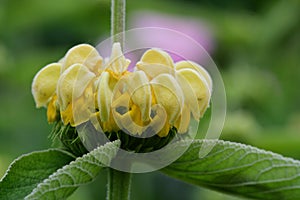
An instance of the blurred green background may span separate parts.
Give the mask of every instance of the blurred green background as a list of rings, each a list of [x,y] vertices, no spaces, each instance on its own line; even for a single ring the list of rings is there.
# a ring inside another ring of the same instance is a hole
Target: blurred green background
[[[128,0],[127,5],[128,24],[130,17],[137,12],[151,11],[178,17],[190,17],[205,23],[209,28],[214,45],[211,55],[222,74],[226,88],[228,105],[226,122],[221,138],[228,140],[249,144],[295,158],[300,160],[300,86],[300,3],[296,0],[267,0],[263,1],[253,0],[242,1],[236,0],[225,1],[221,0],[146,0],[142,1],[134,0]],[[45,65],[61,58],[70,47],[80,43],[96,44],[110,34],[110,0],[53,0],[49,1],[31,0],[0,0],[0,177],[4,174],[11,161],[21,154],[36,150],[46,149],[51,146],[51,141],[47,138],[52,126],[47,124],[45,109],[36,109],[31,94],[31,81],[38,70]],[[234,197],[217,193],[173,180],[156,172],[134,175],[133,182],[132,199],[213,199],[217,200],[238,199]],[[93,184],[82,187],[73,194],[70,199],[75,200],[84,199],[89,200],[105,198],[106,182],[106,174],[104,170]]]

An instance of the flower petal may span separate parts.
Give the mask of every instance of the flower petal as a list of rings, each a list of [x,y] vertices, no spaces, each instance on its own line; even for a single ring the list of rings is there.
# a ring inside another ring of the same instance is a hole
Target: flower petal
[[[81,64],[74,64],[65,71],[63,73],[59,79],[58,83],[57,88],[58,101],[61,107],[61,111],[65,110],[69,104],[73,101],[74,101],[82,95],[83,95],[85,90],[87,87],[95,77],[95,74],[91,72],[88,68]]]
[[[132,73],[130,76],[129,75],[126,79],[127,84],[127,88],[130,94],[131,99],[135,105],[137,105],[140,109],[141,113],[142,121],[148,121],[150,117],[151,97],[151,88],[147,77],[145,73],[141,71],[140,71]]]
[[[161,137],[164,137],[168,135],[170,128],[169,122],[167,122],[168,117],[166,112],[164,108],[161,105],[157,104],[152,106],[151,110],[154,115],[152,118],[151,123],[147,126],[151,127],[150,131],[151,130],[155,133]]]
[[[192,69],[181,69],[177,71],[177,75],[184,78],[190,85],[190,87],[195,95],[193,95],[194,96],[196,96],[198,102],[198,106],[197,108],[193,107],[196,105],[192,104],[189,105],[196,119],[199,119],[197,114],[194,112],[199,110],[201,116],[203,115],[205,111],[209,104],[210,96],[210,91],[208,87],[207,83],[203,76],[202,76],[194,70]],[[190,103],[193,102],[192,96],[190,95],[192,95],[193,94],[186,91],[184,92],[186,101]]]
[[[109,118],[111,106],[112,98],[112,92],[109,85],[110,79],[110,73],[106,72],[102,72],[101,76],[100,77],[98,86],[98,90],[97,95],[98,93],[97,100],[99,109],[100,117],[100,118],[102,122],[106,122]]]
[[[138,107],[131,103],[130,95],[127,91],[122,94],[115,95],[113,98],[114,98],[112,105],[112,112],[114,116],[114,119],[119,128],[129,134],[138,135],[142,134],[143,130],[143,124],[141,120],[141,115],[140,111]]]
[[[151,84],[155,97],[157,103],[163,106],[166,110],[170,124],[174,124],[181,112],[181,111],[183,104],[183,94],[180,87],[174,77],[168,74],[162,74],[152,79]]]
[[[190,111],[189,107],[185,104],[183,107],[182,112],[178,120],[176,121],[175,126],[176,127],[179,134],[182,134],[187,132],[189,127],[190,119]]]
[[[191,85],[189,80],[187,80],[186,76],[182,75],[179,70],[179,72],[176,72],[176,76],[175,76],[183,92],[184,96],[184,101],[186,105],[188,105],[189,108],[191,112],[192,112],[195,119],[200,119],[201,115],[200,113],[200,109],[198,103],[198,99],[196,94],[193,88],[191,87],[194,85]],[[195,72],[196,74],[198,73],[196,72]]]
[[[161,74],[174,74],[174,69],[173,69],[168,66],[160,64],[150,64],[146,63],[138,62],[136,66],[138,70],[140,70],[144,72],[150,80],[151,80],[157,76]]]
[[[111,55],[109,60],[107,69],[112,71],[113,72],[118,76],[119,76],[124,72],[126,71],[130,63],[130,60],[126,59],[124,55],[123,54],[120,43],[114,43],[112,49]]]
[[[167,121],[167,114],[165,110],[161,105],[157,104],[151,107],[151,116],[150,123],[145,123],[140,119],[141,113],[139,107],[134,104],[129,105],[130,99],[130,95],[126,92],[117,99],[112,105],[113,109],[114,117],[116,123],[120,129],[129,134],[134,135],[139,135],[146,134],[145,137],[150,137],[153,135],[157,134],[162,137],[169,132],[164,130],[165,124],[169,124]]]
[[[49,103],[47,109],[47,119],[49,123],[52,123],[58,120],[58,112],[56,104],[57,102],[57,95],[53,95],[50,102]]]
[[[53,63],[46,66],[39,71],[36,75],[33,80],[32,87],[32,93],[37,107],[40,107],[48,105],[47,104],[51,99],[55,92],[58,80],[60,76],[61,66],[61,64],[57,63]]]
[[[70,124],[73,126],[76,126],[81,124],[89,120],[93,113],[92,111],[95,111],[94,98],[93,91],[91,86],[88,86],[83,95],[75,101],[73,102],[72,107],[72,112],[74,124]]]
[[[144,127],[141,120],[140,115],[140,111],[138,107],[137,106],[133,106],[130,111],[129,111],[124,114],[120,114],[122,113],[115,112],[115,120],[120,129],[125,132],[132,135],[140,135],[143,133]]]
[[[177,62],[175,65],[176,70],[185,69],[191,69],[195,70],[204,77],[209,87],[211,93],[212,91],[212,80],[209,74],[206,70],[206,69],[201,66],[198,64],[194,62],[190,61],[179,61],[181,62]]]
[[[82,44],[75,46],[68,51],[66,55],[62,60],[63,64],[62,71],[63,72],[68,69],[68,68],[74,64],[81,64],[85,65],[88,69],[96,74],[100,73],[97,71],[101,68],[102,62],[102,58],[99,54],[97,50],[92,46],[87,44]]]
[[[168,53],[162,50],[153,48],[154,49],[147,50],[143,55],[140,63],[149,64],[159,64],[164,65],[169,67],[174,68],[173,60],[172,59]]]

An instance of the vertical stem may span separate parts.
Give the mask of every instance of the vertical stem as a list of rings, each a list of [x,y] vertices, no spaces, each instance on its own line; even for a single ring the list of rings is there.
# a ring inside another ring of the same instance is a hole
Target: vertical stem
[[[114,169],[110,168],[108,170],[108,185],[107,196],[107,200],[129,200],[130,198],[131,178],[131,174],[129,173],[118,171]]]
[[[121,45],[121,47],[124,47],[124,43],[125,19],[125,14],[126,0],[112,0],[111,3],[111,35],[113,38],[113,42],[119,42]]]
[[[112,168],[108,168],[108,177],[107,200],[129,200],[130,198],[131,178],[131,174],[113,169]],[[122,48],[123,46],[124,48],[124,39],[125,33],[124,35],[125,27],[125,14],[126,0],[111,0],[111,35],[113,38],[113,42],[119,42]]]

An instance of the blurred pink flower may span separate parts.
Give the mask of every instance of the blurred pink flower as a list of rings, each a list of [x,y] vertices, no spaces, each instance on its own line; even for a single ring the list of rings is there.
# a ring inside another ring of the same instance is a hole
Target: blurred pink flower
[[[139,12],[134,14],[130,17],[129,24],[130,28],[157,27],[161,28],[165,28],[177,31],[182,33],[190,37],[202,46],[209,54],[213,52],[214,46],[214,42],[212,34],[208,26],[204,24],[201,20],[194,18],[186,18],[174,16],[160,14],[151,12]],[[202,61],[206,58],[201,49],[197,48],[193,48],[188,44],[186,43],[185,39],[180,40],[177,36],[170,34],[163,34],[165,33],[154,35],[151,33],[144,32],[144,34],[139,36],[136,40],[142,40],[144,44],[149,44],[149,46],[158,46],[163,49],[170,50],[174,52],[188,52],[188,59],[192,60],[196,62]],[[169,52],[174,60],[176,62],[180,60],[185,60],[179,55],[177,55],[169,51]]]

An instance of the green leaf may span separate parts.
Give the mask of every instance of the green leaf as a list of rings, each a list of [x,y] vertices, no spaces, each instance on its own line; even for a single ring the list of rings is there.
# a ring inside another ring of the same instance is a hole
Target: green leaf
[[[285,200],[290,200],[299,199],[300,195],[300,162],[271,152],[266,151],[250,146],[226,141],[216,140],[196,140],[191,143],[191,141],[182,141],[177,143],[172,146],[180,149],[191,144],[188,150],[176,161],[160,171],[172,177],[197,185],[236,195],[258,199]],[[199,157],[199,151],[203,145],[212,147],[211,151],[203,157]]]
[[[75,159],[69,153],[56,149],[49,149],[51,150],[39,151],[35,152],[24,155],[15,160],[10,166],[8,170],[0,182],[0,199],[3,200],[14,200],[23,199],[27,195],[41,182],[46,178],[53,173],[58,169]]]
[[[78,158],[74,161],[60,169],[45,180],[36,187],[25,199],[30,200],[36,199],[40,200],[45,199],[64,199],[71,195],[79,186],[90,182],[94,180],[100,171],[100,170],[109,165],[111,160],[116,154],[118,150],[120,145],[120,141],[114,141],[116,142],[111,142],[99,147],[96,149],[83,156]]]

